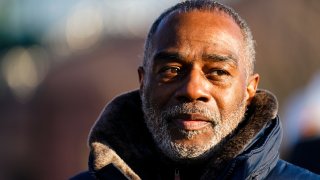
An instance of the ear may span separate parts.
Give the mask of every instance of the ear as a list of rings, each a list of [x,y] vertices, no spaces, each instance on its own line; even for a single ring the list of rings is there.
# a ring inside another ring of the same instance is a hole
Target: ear
[[[142,91],[144,84],[145,71],[143,67],[141,66],[139,66],[138,71],[139,79],[140,87],[140,91]]]
[[[260,77],[259,74],[254,74],[250,76],[248,81],[247,88],[247,94],[248,96],[247,101],[247,105],[249,105],[254,96],[255,96],[259,81]]]

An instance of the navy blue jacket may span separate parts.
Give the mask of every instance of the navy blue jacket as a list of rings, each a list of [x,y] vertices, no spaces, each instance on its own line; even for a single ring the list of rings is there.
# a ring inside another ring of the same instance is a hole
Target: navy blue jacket
[[[155,146],[150,134],[144,124],[143,115],[141,108],[141,103],[139,92],[135,91],[122,95],[115,99],[107,106],[94,126],[91,132],[89,140],[91,151],[89,158],[89,171],[81,173],[72,178],[73,180],[90,179],[174,179],[178,172],[181,179],[238,179],[236,180],[256,179],[320,179],[320,176],[313,173],[305,169],[298,167],[279,159],[279,150],[282,134],[282,129],[277,113],[278,104],[276,99],[270,92],[259,90],[251,103],[245,120],[239,126],[235,132],[222,144],[221,148],[203,163],[187,165],[175,163],[162,154]]]

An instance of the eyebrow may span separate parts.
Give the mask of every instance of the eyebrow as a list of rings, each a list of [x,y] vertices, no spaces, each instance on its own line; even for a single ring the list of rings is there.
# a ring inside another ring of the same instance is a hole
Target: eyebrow
[[[204,54],[202,57],[202,59],[209,61],[220,62],[226,62],[230,61],[236,65],[236,66],[238,65],[238,61],[234,56],[230,55],[226,55],[210,54]],[[169,52],[164,51],[156,53],[153,59],[157,60],[181,60],[185,59],[183,55],[179,53],[175,52]]]
[[[238,65],[238,61],[237,58],[233,57],[235,56],[230,55],[226,55],[210,54],[204,54],[202,57],[203,59],[211,61],[219,61],[217,62],[224,61],[229,61],[233,62],[236,66]]]
[[[159,59],[164,60],[182,60],[184,59],[182,55],[179,53],[163,52],[159,52],[155,54],[154,58],[155,60],[157,59],[161,60]]]

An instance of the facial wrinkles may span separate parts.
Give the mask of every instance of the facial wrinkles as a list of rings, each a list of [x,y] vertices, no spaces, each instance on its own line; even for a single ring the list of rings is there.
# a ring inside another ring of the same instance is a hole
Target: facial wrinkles
[[[171,158],[175,160],[192,159],[198,159],[207,156],[213,150],[218,147],[219,143],[223,142],[224,138],[234,130],[242,119],[245,111],[245,102],[244,97],[234,102],[235,98],[230,98],[228,102],[232,101],[232,104],[221,101],[222,97],[216,99],[217,106],[210,106],[199,103],[194,104],[184,103],[173,106],[165,106],[170,104],[170,98],[155,94],[154,90],[160,86],[155,86],[156,82],[150,82],[149,73],[144,80],[144,84],[141,96],[146,125],[151,133],[155,142],[162,151]],[[202,31],[203,26],[195,26],[187,22],[183,23],[173,31],[169,19],[167,23],[163,22],[163,28],[159,27],[158,32],[155,36],[153,43],[154,51],[165,51],[182,53],[187,61],[200,60],[204,53],[211,54],[222,54],[226,55],[235,54],[241,54],[239,41],[237,43],[237,35],[230,33],[230,28],[224,29],[224,27],[214,27],[210,24],[211,29],[205,29],[205,32]],[[206,117],[212,122],[212,126],[207,126],[201,130],[196,130],[190,131],[173,127],[170,121],[180,113],[197,113]],[[183,140],[176,141],[174,135],[177,132]],[[190,16],[181,16],[181,19],[187,21]],[[231,93],[226,93],[226,87],[217,90],[224,90],[223,94],[233,94]],[[171,91],[163,94],[169,96]],[[198,139],[205,136],[203,141]],[[167,98],[167,101],[158,98]],[[194,143],[185,143],[188,141]],[[199,14],[196,14],[197,19]]]
[[[226,31],[225,29],[225,31],[221,31],[217,34],[211,35],[214,36],[212,41],[216,41],[217,43],[216,47],[221,47],[228,50],[228,53],[232,55],[238,60],[238,64],[244,64],[238,67],[244,67],[244,71],[247,75],[248,74],[249,62],[248,56],[246,52],[246,48],[244,40],[242,34],[241,35],[233,35],[237,33],[231,33],[229,32],[233,30]]]
[[[142,94],[142,103],[146,124],[153,137],[153,138],[160,149],[171,158],[178,161],[186,159],[200,159],[207,156],[220,142],[238,126],[244,115],[245,109],[245,101],[241,102],[240,104],[233,107],[234,111],[221,115],[218,110],[211,110],[200,104],[185,103],[178,105],[169,107],[162,110],[158,108],[156,104],[146,97],[146,89]],[[190,145],[174,142],[170,130],[170,121],[179,114],[183,114],[184,113],[197,113],[208,118],[212,123],[212,128],[206,128],[201,130],[187,131],[182,129],[178,130],[185,139],[192,139],[201,134],[212,131],[212,137],[210,137],[209,141],[201,144]]]
[[[178,107],[168,108],[168,111],[160,111],[153,107],[150,102],[147,101],[145,96],[143,94],[142,98],[143,102],[143,108],[145,115],[146,122],[147,126],[152,134],[155,141],[159,148],[172,159],[177,160],[187,158],[192,158],[198,156],[208,149],[211,143],[207,143],[202,146],[189,147],[184,145],[173,142],[171,135],[169,131],[168,122],[167,118],[175,116],[177,112],[181,113],[182,110],[184,113],[191,112],[200,111],[202,112],[207,110],[198,110],[186,108]],[[192,131],[193,132],[188,131],[183,132],[187,140],[202,132]],[[165,117],[160,116],[164,115]]]
[[[162,49],[165,50],[176,51],[184,56],[187,61],[192,60],[201,59],[203,55],[208,54],[219,54],[232,57],[237,60],[243,59],[243,55],[241,43],[238,42],[237,39],[232,36],[228,32],[224,31],[217,31],[213,35],[212,33],[207,36],[198,36],[204,33],[199,33],[193,36],[192,33],[186,32],[177,32],[176,43],[175,45],[172,45],[170,49]],[[208,37],[210,38],[203,39],[203,37]]]
[[[220,44],[219,45],[218,47],[228,47],[228,49],[229,53],[234,54],[232,55],[238,56],[242,53],[240,51],[242,48],[240,46],[238,41],[232,37],[231,37],[229,33],[225,32],[221,32],[218,34],[214,36],[217,36],[215,41]]]
[[[223,41],[229,45],[226,47],[231,47],[237,45],[239,47],[235,49],[239,49],[240,45],[243,40],[243,35],[240,29],[236,23],[227,15],[218,11],[214,12],[215,13],[209,12],[204,12],[200,13],[201,19],[197,19],[200,18],[198,15],[196,19],[190,20],[196,16],[192,16],[193,12],[185,14],[181,14],[184,18],[177,20],[181,27],[176,29],[177,33],[181,35],[181,37],[189,37],[193,39],[191,40],[196,40],[204,42],[208,42],[217,41],[217,43]],[[241,42],[238,41],[241,40]]]

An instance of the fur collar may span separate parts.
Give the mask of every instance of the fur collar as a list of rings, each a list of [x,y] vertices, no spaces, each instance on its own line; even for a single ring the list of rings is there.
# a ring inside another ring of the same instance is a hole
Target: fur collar
[[[143,121],[143,114],[141,108],[141,102],[139,93],[137,90],[119,96],[113,100],[106,107],[94,125],[90,133],[89,140],[90,152],[89,169],[95,173],[107,165],[112,163],[116,167],[129,179],[141,179],[137,174],[141,174],[154,159],[154,155],[157,151],[149,133]],[[253,143],[251,142],[258,134],[269,122],[277,116],[278,104],[274,95],[267,91],[263,90],[258,90],[250,105],[246,121],[236,130],[235,134],[228,139],[215,154],[213,159],[205,172],[204,177],[216,177],[215,172],[221,172],[224,167],[234,158],[248,149],[248,145]]]

